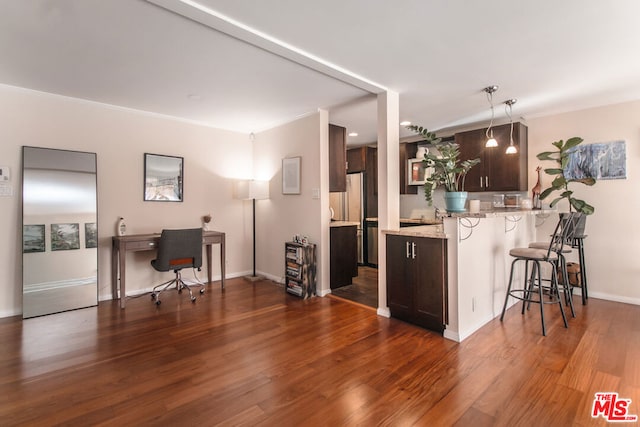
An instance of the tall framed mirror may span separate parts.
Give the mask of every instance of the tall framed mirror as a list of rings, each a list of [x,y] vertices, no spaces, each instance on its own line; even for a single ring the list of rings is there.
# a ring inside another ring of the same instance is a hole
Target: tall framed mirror
[[[23,217],[23,318],[27,318],[97,305],[98,298],[97,213],[97,165],[95,153],[82,152],[23,146],[23,190]]]

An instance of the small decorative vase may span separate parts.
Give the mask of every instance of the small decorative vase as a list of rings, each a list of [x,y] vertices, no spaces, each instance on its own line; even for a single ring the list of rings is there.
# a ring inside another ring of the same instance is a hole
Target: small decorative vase
[[[464,191],[462,192],[445,192],[444,195],[446,210],[449,212],[465,212],[465,205],[468,193]]]

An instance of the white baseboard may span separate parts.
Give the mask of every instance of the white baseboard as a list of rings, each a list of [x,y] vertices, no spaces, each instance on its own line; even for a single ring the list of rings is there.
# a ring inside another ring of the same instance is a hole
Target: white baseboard
[[[392,317],[391,316],[390,311],[388,307],[378,307],[376,313],[377,311],[377,315],[388,318]]]
[[[607,301],[623,303],[634,305],[640,305],[640,298],[634,298],[608,294],[606,293],[589,291],[589,299],[593,298],[596,299],[607,300]],[[575,289],[574,296],[574,305],[576,302],[580,303],[581,299],[581,292],[579,292],[579,289]],[[580,298],[576,298],[577,295]]]
[[[453,332],[449,330],[445,329],[443,333],[444,338],[457,342],[461,342],[461,339],[458,333]]]
[[[324,297],[330,294],[331,294],[331,289],[327,289],[318,292],[317,290],[317,295],[320,297]]]
[[[5,311],[0,311],[0,318],[11,317],[20,315],[21,317],[22,315],[22,310],[9,310]]]

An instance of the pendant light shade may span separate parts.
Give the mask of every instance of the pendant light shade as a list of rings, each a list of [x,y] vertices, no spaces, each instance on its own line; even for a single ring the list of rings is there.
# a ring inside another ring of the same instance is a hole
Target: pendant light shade
[[[512,106],[518,101],[515,99],[510,99],[504,102],[505,106],[505,110],[509,118],[510,124],[510,141],[509,145],[506,150],[506,154],[515,154],[518,152],[517,148],[514,144],[513,135],[513,127],[512,110]]]
[[[492,131],[494,116],[493,93],[498,90],[498,85],[493,85],[483,88],[487,95],[487,98],[489,102],[491,111],[491,119],[490,124],[486,131],[486,136],[487,140],[485,146],[485,147],[490,148],[497,147],[498,145],[497,141],[493,136],[493,129]]]

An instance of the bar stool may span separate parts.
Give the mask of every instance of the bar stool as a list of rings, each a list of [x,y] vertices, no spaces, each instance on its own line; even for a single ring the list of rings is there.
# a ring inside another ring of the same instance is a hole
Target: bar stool
[[[564,240],[564,245],[555,245],[553,249],[557,254],[559,263],[559,269],[562,275],[562,281],[558,283],[563,289],[566,305],[570,306],[572,317],[576,317],[572,298],[573,292],[573,286],[570,285],[567,269],[567,262],[564,254],[572,252],[572,248],[575,242],[576,233],[578,229],[578,225],[584,216],[580,213],[560,213],[560,225],[563,232]],[[544,249],[548,248],[550,243],[551,242],[533,242],[529,244],[529,248]]]
[[[559,256],[566,241],[566,235],[571,227],[563,226],[563,219],[572,219],[573,215],[567,213],[568,217],[559,219],[551,239],[546,249],[532,248],[512,248],[509,253],[514,259],[511,264],[510,277],[500,320],[503,321],[509,298],[513,297],[523,301],[522,314],[529,308],[531,303],[540,304],[540,311],[542,331],[543,336],[546,336],[546,328],[544,318],[544,304],[558,304],[561,314],[566,329],[568,325],[561,300],[558,287],[557,268],[559,264]],[[525,261],[525,270],[523,287],[519,289],[513,289],[513,279],[515,266],[520,261]],[[552,268],[551,276],[548,287],[544,285],[541,273],[541,262],[549,263]],[[529,267],[531,263],[531,274],[529,277]]]
[[[588,291],[587,282],[586,267],[584,251],[584,240],[587,236],[582,233],[578,234],[579,230],[574,237],[572,244],[572,248],[578,249],[578,253],[580,268],[580,285],[581,289],[582,305],[586,305],[588,298]],[[581,229],[584,230],[584,227]]]

